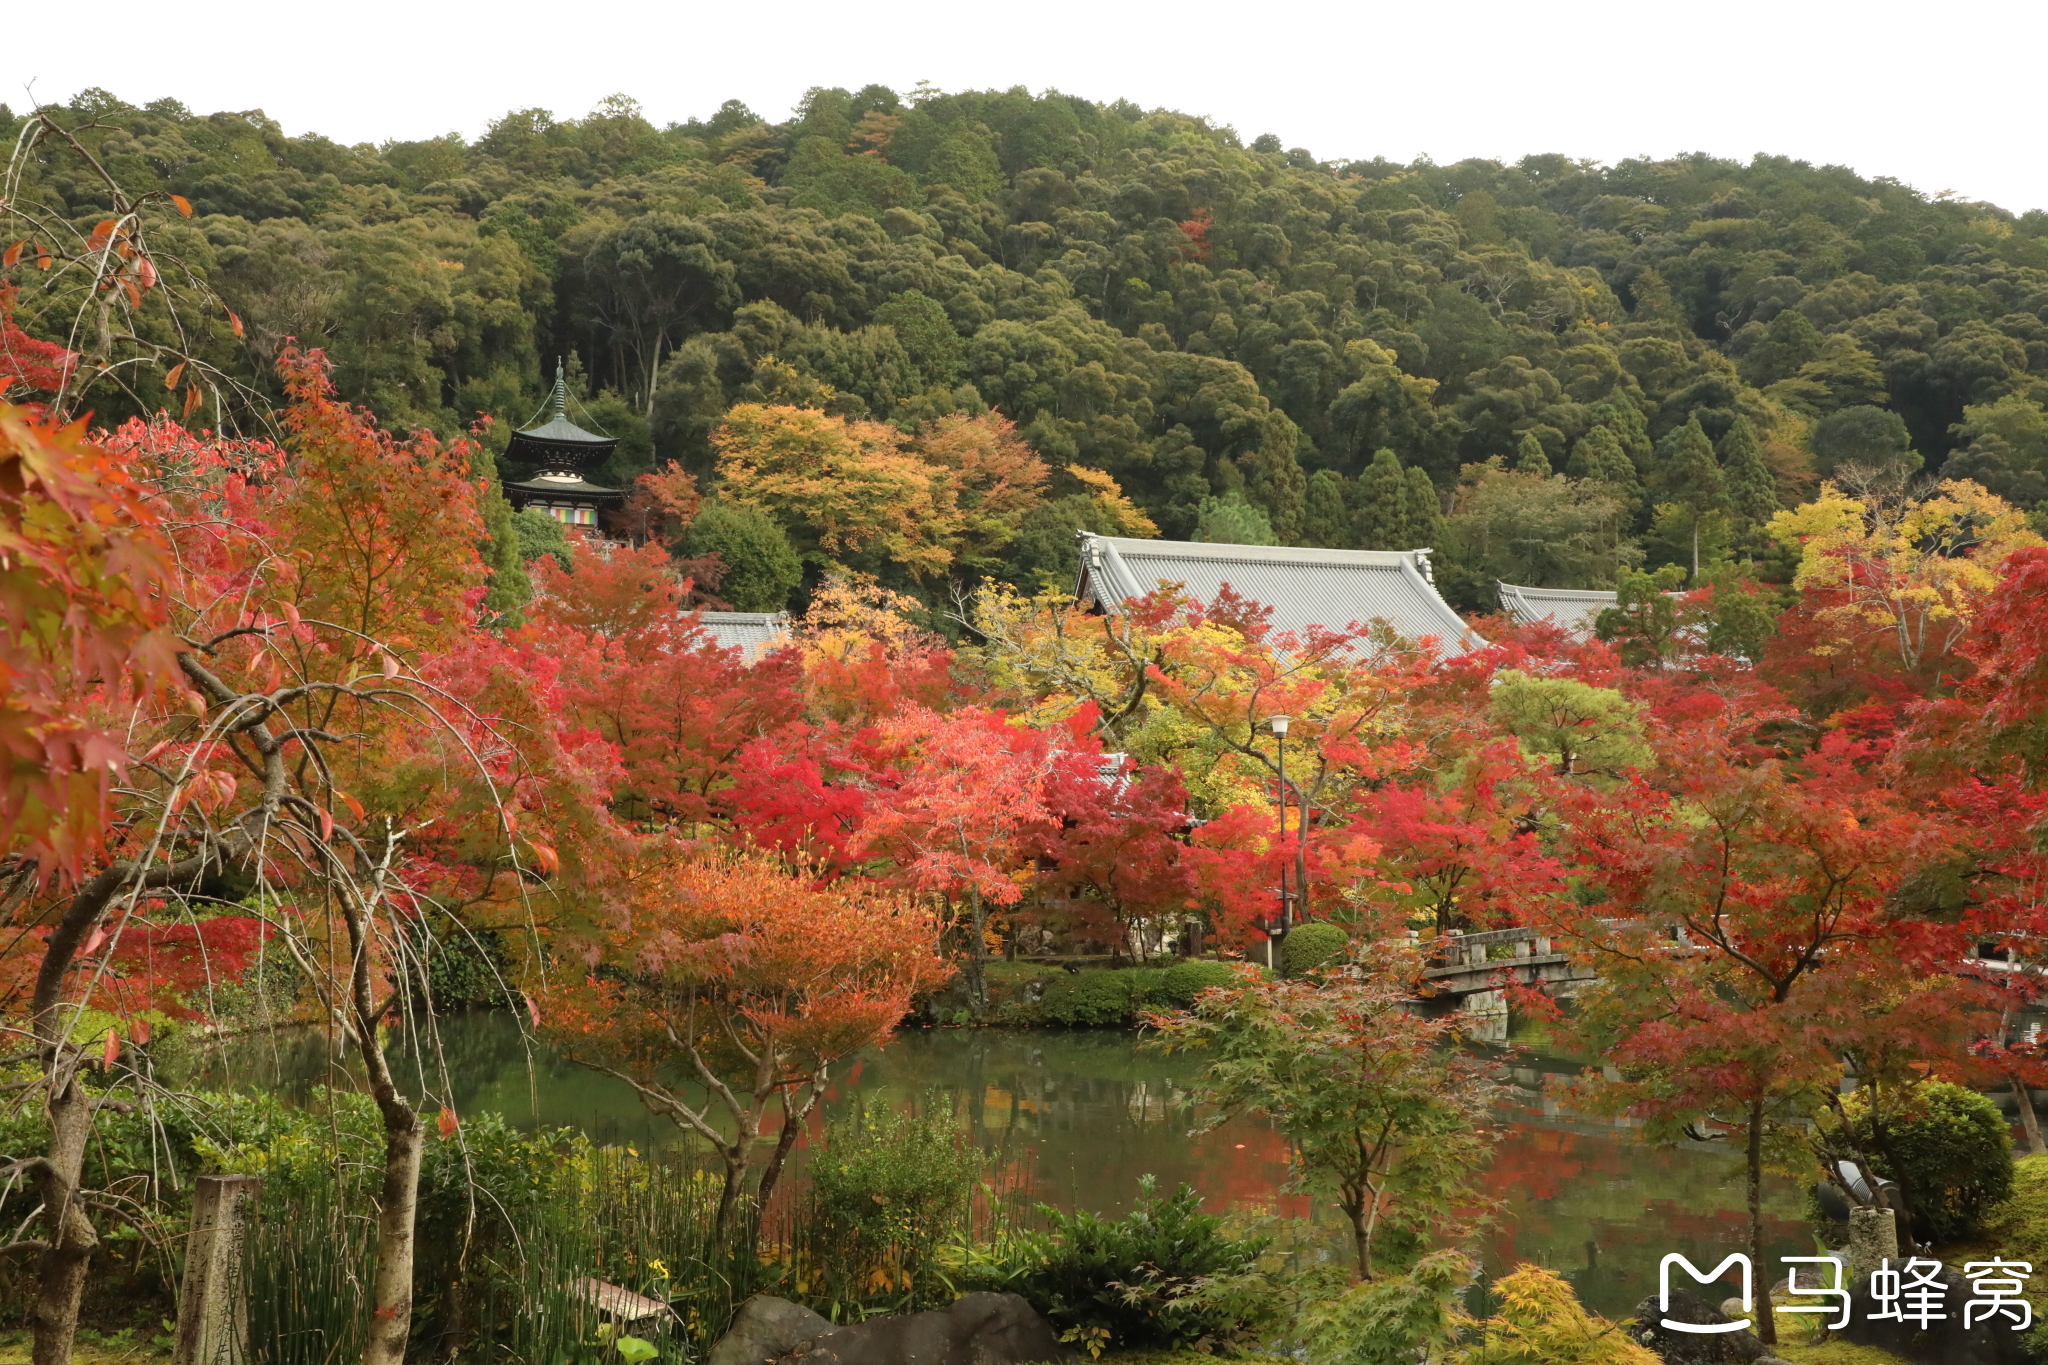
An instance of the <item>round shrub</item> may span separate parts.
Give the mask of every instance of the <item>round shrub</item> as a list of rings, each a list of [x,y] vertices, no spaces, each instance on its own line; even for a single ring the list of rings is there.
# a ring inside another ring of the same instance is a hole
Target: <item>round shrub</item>
[[[1309,922],[1293,928],[1282,942],[1282,968],[1287,977],[1299,977],[1342,957],[1348,948],[1349,935],[1339,926],[1325,922]]]
[[[1280,1298],[1269,1281],[1246,1287],[1271,1240],[1231,1236],[1220,1217],[1200,1212],[1201,1197],[1184,1183],[1170,1196],[1160,1196],[1148,1175],[1132,1212],[1118,1220],[1082,1210],[1070,1214],[1044,1207],[1048,1231],[1026,1234],[1018,1240],[1013,1272],[994,1285],[1022,1295],[1058,1330],[1114,1349],[1186,1349],[1202,1342],[1204,1350],[1253,1345],[1276,1316]]]
[[[1908,1199],[1919,1237],[1938,1244],[1975,1237],[1989,1212],[2013,1193],[2015,1172],[2009,1129],[2003,1116],[1990,1099],[1964,1088],[1941,1082],[1923,1085],[1905,1114],[1886,1117],[1881,1135],[1872,1122],[1864,1090],[1849,1095],[1845,1106],[1858,1138],[1882,1176],[1898,1182]]]
[[[1235,971],[1228,963],[1209,961],[1185,961],[1164,969],[1162,976],[1162,994],[1166,1003],[1178,1009],[1191,1009],[1197,996],[1205,989],[1231,985],[1235,978]]]
[[[700,558],[716,552],[726,567],[717,592],[737,610],[756,612],[780,611],[785,607],[790,593],[802,580],[802,564],[780,526],[756,508],[713,500],[701,508],[680,547],[687,556]]]

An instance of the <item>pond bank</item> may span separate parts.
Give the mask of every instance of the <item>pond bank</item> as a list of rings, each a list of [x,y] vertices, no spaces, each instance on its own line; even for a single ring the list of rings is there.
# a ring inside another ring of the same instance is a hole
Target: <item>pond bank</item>
[[[886,1048],[864,1055],[840,1075],[823,1107],[836,1115],[856,1104],[952,1105],[977,1145],[1032,1197],[1055,1206],[1119,1213],[1128,1208],[1145,1174],[1167,1189],[1184,1180],[1202,1193],[1208,1206],[1297,1216],[1312,1212],[1306,1197],[1285,1193],[1286,1151],[1277,1133],[1259,1121],[1237,1120],[1197,1136],[1191,1094],[1200,1063],[1139,1049],[1135,1035],[1112,1030],[908,1029]],[[1671,1251],[1715,1259],[1742,1246],[1744,1221],[1740,1158],[1713,1143],[1651,1148],[1624,1125],[1568,1114],[1525,1085],[1490,1165],[1486,1191],[1502,1205],[1482,1244],[1489,1273],[1531,1260],[1568,1276],[1587,1307],[1610,1316],[1627,1312],[1655,1280],[1659,1258]],[[654,1150],[687,1143],[675,1126],[653,1118],[624,1084],[571,1066],[523,1035],[508,1013],[471,1013],[442,1020],[442,1050],[461,1114],[495,1110],[517,1127],[572,1126],[603,1142]],[[222,1049],[225,1068],[211,1078],[305,1096],[338,1064],[321,1039],[305,1034],[256,1038]],[[1769,1257],[1811,1250],[1796,1189],[1773,1180],[1766,1202]]]

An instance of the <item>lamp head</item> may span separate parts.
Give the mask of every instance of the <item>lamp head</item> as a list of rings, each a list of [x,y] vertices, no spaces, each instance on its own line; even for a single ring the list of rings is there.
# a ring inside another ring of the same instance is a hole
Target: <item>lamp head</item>
[[[1276,714],[1269,718],[1269,726],[1273,734],[1278,737],[1284,738],[1288,732],[1291,718],[1284,714]]]

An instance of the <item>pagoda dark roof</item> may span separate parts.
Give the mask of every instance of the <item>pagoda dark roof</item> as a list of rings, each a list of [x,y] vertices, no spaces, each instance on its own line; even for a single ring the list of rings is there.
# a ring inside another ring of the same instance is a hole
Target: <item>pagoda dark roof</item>
[[[506,453],[508,458],[523,463],[537,463],[546,468],[565,470],[594,464],[605,458],[619,444],[619,438],[594,434],[569,421],[566,416],[567,392],[563,368],[559,364],[552,394],[553,418],[539,426],[514,431]]]
[[[569,421],[565,416],[558,415],[546,423],[536,427],[515,432],[515,436],[538,442],[610,448],[618,443],[618,438],[602,436],[590,432]]]

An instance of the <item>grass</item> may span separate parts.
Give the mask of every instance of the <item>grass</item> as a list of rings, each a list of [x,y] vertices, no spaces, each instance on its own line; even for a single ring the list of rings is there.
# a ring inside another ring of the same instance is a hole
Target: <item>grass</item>
[[[76,1338],[72,1359],[75,1365],[162,1365],[170,1360],[172,1342],[168,1333],[145,1338],[134,1328],[106,1334],[82,1327]],[[31,1358],[32,1335],[26,1330],[0,1331],[0,1365],[27,1365]]]
[[[1819,1346],[1803,1346],[1781,1343],[1776,1349],[1779,1356],[1795,1365],[1901,1365],[1901,1358],[1875,1347],[1855,1345],[1840,1341],[1831,1341]]]

